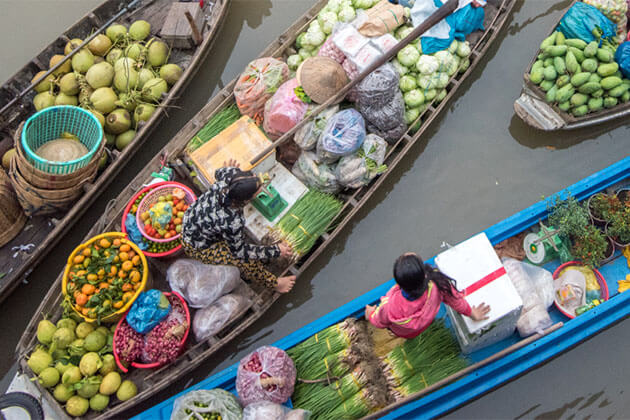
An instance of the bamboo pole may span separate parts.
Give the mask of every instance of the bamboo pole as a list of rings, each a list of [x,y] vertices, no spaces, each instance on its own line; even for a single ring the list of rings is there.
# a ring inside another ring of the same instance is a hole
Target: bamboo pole
[[[298,130],[300,128],[326,108],[331,105],[338,102],[343,99],[349,90],[359,83],[368,75],[391,59],[403,48],[418,38],[431,28],[456,10],[459,4],[459,0],[449,0],[437,10],[407,36],[399,42],[391,49],[370,65],[355,78],[348,83],[336,94],[311,112],[309,117],[304,119],[257,155],[251,160],[251,164],[254,165],[266,156],[270,152],[293,137]]]
[[[491,363],[509,354],[526,346],[551,333],[557,330],[563,326],[563,322],[559,322],[544,330],[543,334],[538,333],[522,340],[474,364],[451,375],[416,393],[410,395],[393,404],[390,405],[376,412],[362,418],[361,420],[376,420],[385,414],[390,412],[424,396],[440,388],[457,380],[466,375]]]

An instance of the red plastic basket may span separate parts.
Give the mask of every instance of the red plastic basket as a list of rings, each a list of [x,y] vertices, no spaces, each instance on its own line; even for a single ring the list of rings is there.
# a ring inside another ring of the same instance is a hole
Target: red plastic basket
[[[187,304],[181,295],[174,291],[172,292],[164,292],[165,296],[175,295],[181,302],[185,311],[186,316],[187,328],[180,344],[180,354],[183,349],[191,328],[190,312]],[[127,373],[128,369],[122,363],[119,358],[116,343],[116,336],[123,321],[125,321],[128,311],[119,321],[116,327],[112,347],[113,353],[117,366],[123,373]],[[162,366],[162,363],[144,363],[132,362],[131,365],[136,368],[146,369],[155,368]]]
[[[126,226],[126,220],[131,211],[131,209],[134,203],[138,198],[142,194],[158,187],[172,183],[171,181],[162,181],[145,187],[133,196],[129,202],[124,210],[121,222],[121,230],[123,233],[127,233]],[[182,249],[182,245],[180,244],[164,252],[159,253],[155,253],[143,250],[144,255],[148,257],[159,258],[167,257],[173,255],[177,253]],[[153,239],[147,239],[148,241],[153,242]],[[133,214],[132,217],[136,217]]]
[[[181,183],[173,182],[168,182],[167,184],[153,189],[148,192],[138,206],[136,213],[136,222],[139,230],[144,237],[152,241],[162,243],[174,241],[180,238],[181,234],[177,234],[167,239],[163,239],[153,238],[145,232],[145,225],[141,218],[141,214],[149,210],[152,205],[158,202],[158,199],[161,195],[170,194],[177,189],[183,190],[185,194],[184,201],[188,206],[196,200],[196,196],[191,189]]]
[[[593,268],[593,271],[600,287],[601,293],[601,301],[605,301],[609,299],[609,290],[606,282],[604,277],[597,269]],[[554,280],[558,278],[562,270],[570,266],[583,265],[580,261],[571,261],[565,263],[561,265],[554,271],[553,276]],[[568,312],[559,304],[554,295],[554,304],[559,311],[566,316],[572,319],[577,316]]]

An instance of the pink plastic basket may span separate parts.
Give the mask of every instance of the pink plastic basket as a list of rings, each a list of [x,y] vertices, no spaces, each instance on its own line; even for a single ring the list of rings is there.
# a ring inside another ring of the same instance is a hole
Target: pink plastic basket
[[[184,202],[188,205],[192,204],[196,199],[196,195],[186,186],[180,183],[175,182],[171,182],[165,185],[154,189],[147,193],[146,195],[140,203],[136,212],[136,221],[138,229],[144,237],[152,241],[161,243],[174,241],[180,237],[180,233],[166,239],[154,238],[146,233],[144,223],[141,218],[142,214],[150,209],[151,205],[158,202],[158,198],[163,195],[171,194],[175,189],[179,189],[185,192]]]
[[[600,286],[601,292],[601,301],[607,301],[609,298],[609,290],[606,282],[604,277],[598,270],[593,268],[593,271],[598,282]],[[554,272],[552,276],[554,280],[558,278],[563,270],[568,267],[578,265],[584,265],[578,261],[569,261],[559,266]],[[572,319],[577,315],[569,313],[558,301],[554,291],[554,304],[559,311],[564,315]]]

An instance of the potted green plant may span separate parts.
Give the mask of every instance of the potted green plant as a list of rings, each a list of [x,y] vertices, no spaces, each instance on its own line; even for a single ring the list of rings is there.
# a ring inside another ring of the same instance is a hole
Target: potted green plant
[[[549,224],[555,228],[561,236],[571,239],[579,237],[583,234],[590,221],[588,213],[584,206],[573,197],[569,196],[566,200],[562,200],[556,199],[548,210],[549,214],[548,219]]]
[[[606,226],[606,234],[612,239],[615,244],[621,248],[625,247],[630,244],[630,207],[625,207],[623,210],[612,215],[611,219]]]
[[[616,191],[616,195],[620,201],[623,205],[630,205],[630,187],[623,187]]]
[[[594,224],[602,226],[611,220],[612,215],[620,211],[623,206],[617,195],[610,195],[603,193],[597,193],[588,198],[587,204],[587,208],[590,216]]]
[[[610,252],[610,244],[602,231],[593,225],[587,225],[580,235],[574,238],[571,252],[574,258],[580,261],[585,265],[592,268],[595,268],[601,265],[603,261],[610,257],[606,252],[614,253],[614,245],[612,248],[612,252]]]

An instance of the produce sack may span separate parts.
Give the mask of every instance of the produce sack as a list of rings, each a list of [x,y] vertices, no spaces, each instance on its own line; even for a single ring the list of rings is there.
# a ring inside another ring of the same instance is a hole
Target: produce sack
[[[340,186],[337,180],[334,172],[334,168],[325,163],[321,163],[315,153],[305,151],[300,156],[293,166],[292,173],[301,181],[309,187],[316,189],[322,192],[334,194],[340,190]]]
[[[345,187],[350,188],[358,188],[366,185],[375,177],[379,174],[385,171],[387,167],[383,163],[386,153],[387,143],[377,135],[369,134],[366,137],[361,149],[354,155],[344,157],[340,159],[335,172],[338,182]]]
[[[203,341],[220,331],[232,318],[238,312],[250,304],[250,300],[241,294],[231,293],[221,297],[214,303],[196,312],[193,319],[193,331],[197,341]]]
[[[626,41],[621,44],[617,49],[614,56],[615,62],[619,65],[619,69],[625,78],[630,78],[630,41]]]
[[[595,7],[582,2],[576,2],[566,13],[560,22],[557,29],[563,33],[566,38],[578,38],[588,43],[596,39],[592,32],[597,28],[602,32],[602,39],[610,38],[616,36],[616,26],[602,13]]]
[[[236,387],[240,401],[244,406],[261,401],[268,401],[281,404],[286,402],[293,392],[296,379],[296,369],[293,361],[286,352],[278,348],[270,346],[262,346],[242,359],[239,364],[237,372]]]
[[[258,125],[262,124],[265,103],[270,99],[280,86],[284,82],[289,78],[289,69],[286,63],[271,57],[266,57],[257,59],[249,63],[244,71],[239,77],[234,89],[235,100],[241,114],[246,115],[255,120]]]
[[[188,392],[175,400],[173,409],[170,420],[188,420],[192,418],[204,418],[201,416],[215,413],[220,415],[222,420],[242,420],[242,409],[240,404],[234,395],[229,392],[222,389],[217,388],[210,390],[199,390]]]
[[[136,331],[141,334],[145,334],[151,330],[163,320],[170,313],[170,304],[168,300],[160,290],[152,289],[145,292],[140,293],[138,297],[134,302],[129,312],[126,317],[128,324]]]
[[[310,416],[310,412],[300,409],[291,410],[291,409],[282,405],[266,401],[260,401],[247,405],[243,411],[243,420],[267,420],[265,419],[273,420],[309,420]]]
[[[318,140],[326,126],[328,119],[338,112],[339,108],[338,104],[327,108],[302,127],[297,130],[294,137],[294,141],[302,150],[311,150],[315,148]]]
[[[398,87],[399,83],[399,75],[395,68],[390,63],[386,63],[372,72],[357,85],[357,102],[361,105],[372,107],[379,106],[389,103],[399,91]]]
[[[344,53],[335,45],[331,37],[329,37],[320,48],[317,55],[327,57],[332,59],[341,65],[345,61],[346,57]]]
[[[356,152],[364,141],[366,135],[365,126],[365,121],[359,112],[354,109],[347,109],[339,112],[329,119],[323,133],[319,139],[317,145],[318,156],[328,161],[334,158],[338,158]]]
[[[384,139],[390,144],[394,144],[400,137],[404,135],[407,130],[407,124],[403,121],[397,126],[389,130],[382,130],[377,127],[373,125],[368,123],[368,133],[375,134]]]
[[[273,139],[277,138],[290,130],[302,120],[308,108],[308,104],[302,101],[296,94],[296,89],[298,85],[297,79],[294,78],[284,83],[264,106],[264,119],[263,126],[264,130],[269,137]]]
[[[386,132],[389,130],[393,130],[401,126],[406,126],[404,117],[405,109],[405,104],[402,93],[396,88],[394,96],[388,103],[377,105],[367,105],[363,102],[359,101],[358,109],[368,123],[382,131]],[[400,137],[393,138],[389,135],[386,135],[387,140],[396,140]]]
[[[621,23],[625,18],[628,10],[628,6],[626,0],[583,0],[584,3],[591,5],[595,7],[599,10],[608,18],[614,23],[617,24]]]
[[[239,269],[233,266],[213,265],[205,264],[199,261],[190,259],[178,259],[167,269],[167,280],[172,290],[180,294],[188,303],[191,308],[200,308],[205,307],[216,301],[220,297],[230,292],[234,289],[241,283]]]
[[[365,17],[357,28],[360,33],[365,36],[370,37],[380,36],[393,31],[399,26],[403,24],[405,19],[405,11],[403,6],[393,4],[387,0],[382,0],[365,12]]]

